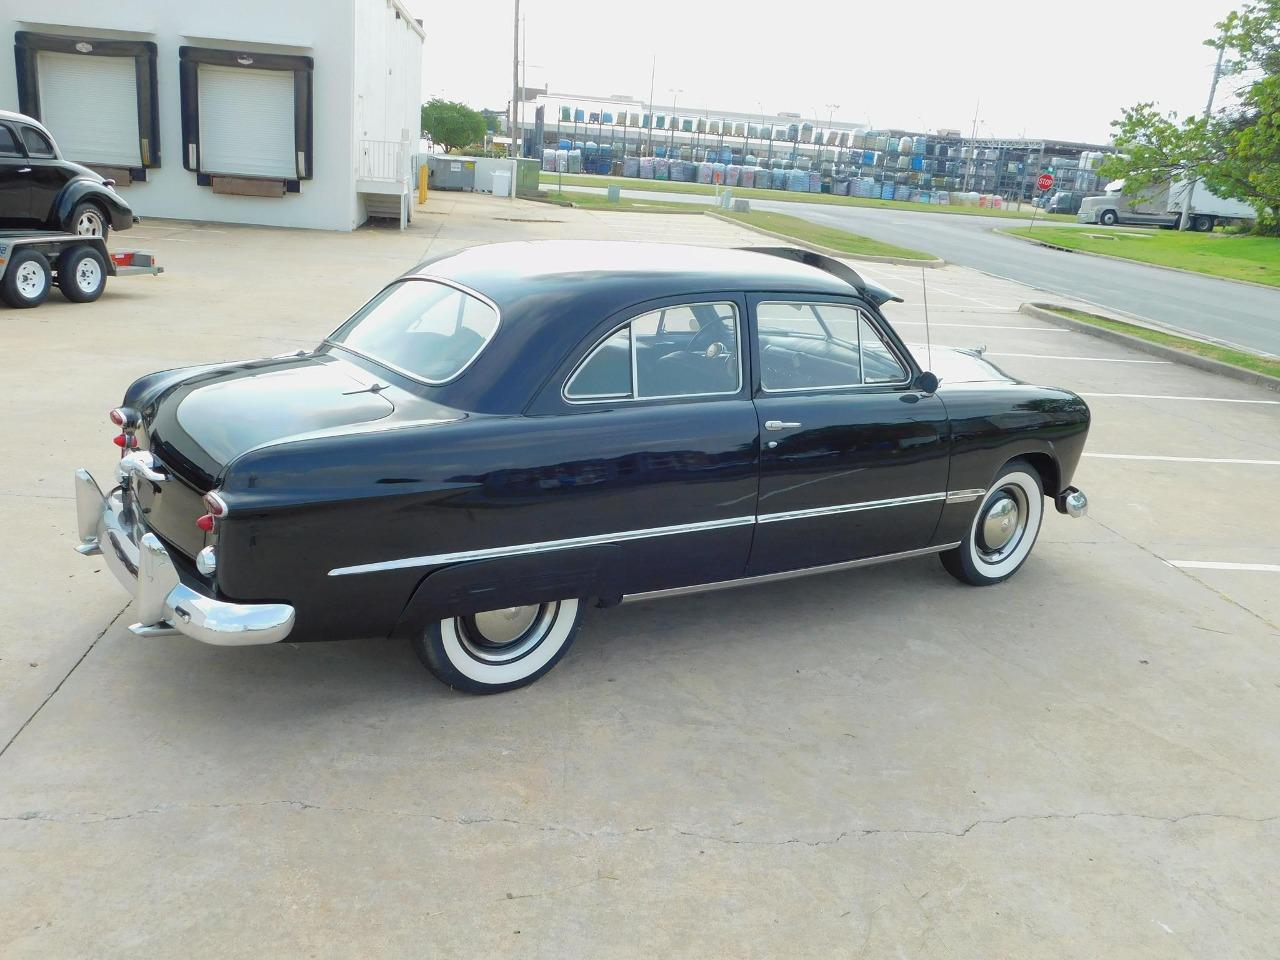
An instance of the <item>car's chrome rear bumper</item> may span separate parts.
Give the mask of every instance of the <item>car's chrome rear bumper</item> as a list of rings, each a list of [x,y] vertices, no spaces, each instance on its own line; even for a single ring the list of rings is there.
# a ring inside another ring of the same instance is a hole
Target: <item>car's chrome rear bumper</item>
[[[84,555],[101,554],[110,570],[136,600],[138,620],[129,630],[141,636],[163,636],[181,633],[206,643],[227,646],[266,644],[282,641],[289,635],[295,620],[294,608],[286,604],[237,604],[208,597],[182,583],[168,551],[153,532],[141,532],[126,515],[123,499],[118,490],[105,497],[88,470],[77,469],[75,479],[79,544],[76,549]]]

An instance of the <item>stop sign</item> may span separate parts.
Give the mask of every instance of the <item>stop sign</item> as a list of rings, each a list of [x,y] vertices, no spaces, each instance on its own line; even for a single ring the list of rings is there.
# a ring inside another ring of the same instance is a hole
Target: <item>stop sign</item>
[[[1054,178],[1051,174],[1043,173],[1038,178],[1036,184],[1038,189],[1042,191],[1046,191],[1052,188],[1055,182]]]

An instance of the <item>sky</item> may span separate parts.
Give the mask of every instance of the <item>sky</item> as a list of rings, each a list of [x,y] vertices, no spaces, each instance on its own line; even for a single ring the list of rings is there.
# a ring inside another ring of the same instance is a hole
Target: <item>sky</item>
[[[973,130],[976,107],[978,137],[1039,137],[1105,143],[1123,107],[1150,100],[1183,114],[1204,110],[1215,54],[1202,43],[1239,0],[1201,0],[1172,4],[1126,0],[1069,0],[1044,3],[991,0],[983,5],[932,0],[898,3],[756,0],[705,3],[644,0],[635,3],[523,0],[528,86],[549,85],[551,92],[591,95],[625,94],[647,101],[655,56],[654,103],[676,103],[694,115],[708,109],[798,113],[887,128]],[[449,4],[433,0],[402,0],[426,26],[422,93],[504,111],[511,95],[513,0],[480,0]]]

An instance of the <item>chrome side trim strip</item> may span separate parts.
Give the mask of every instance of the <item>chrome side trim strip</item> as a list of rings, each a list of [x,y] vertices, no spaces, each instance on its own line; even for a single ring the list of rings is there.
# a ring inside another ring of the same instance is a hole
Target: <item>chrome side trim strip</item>
[[[763,523],[801,519],[892,507],[946,500],[949,495],[945,492],[933,493],[874,501],[870,501],[784,512],[761,514],[756,518],[759,523]]]
[[[678,587],[625,595],[622,602],[626,603],[694,594],[751,585],[763,584],[869,566],[942,552],[959,546],[960,542],[955,542],[895,553],[830,564],[711,583]]]
[[[534,543],[518,544],[451,553],[413,557],[399,560],[370,563],[337,568],[330,570],[328,576],[341,576],[425,566],[433,566],[467,561],[489,559],[525,554],[556,551],[679,534],[700,532],[754,524],[755,516],[741,516],[726,519],[635,530]]]
[[[946,504],[954,504],[970,502],[982,498],[988,491],[984,488],[975,488],[955,491],[948,491],[946,498]]]
[[[746,525],[801,519],[940,501],[961,502],[976,499],[987,491],[964,490],[952,492],[940,492],[874,501],[868,501],[794,511],[735,517],[718,520],[625,531],[543,542],[527,543],[345,566],[330,570],[327,576],[341,576],[498,558],[531,553],[541,553],[680,534],[701,532]],[[930,550],[947,549],[955,544],[950,544]],[[953,494],[962,499],[952,499]]]

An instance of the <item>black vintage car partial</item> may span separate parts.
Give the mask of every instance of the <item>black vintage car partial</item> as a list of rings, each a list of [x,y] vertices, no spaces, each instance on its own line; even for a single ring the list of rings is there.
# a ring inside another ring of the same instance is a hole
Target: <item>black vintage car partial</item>
[[[49,131],[35,119],[18,113],[0,110],[0,228],[55,230],[85,236],[106,237],[111,229],[124,230],[132,226],[134,219],[130,206],[114,191],[112,183],[90,169],[63,159]]]
[[[880,311],[892,296],[838,261],[788,248],[733,250],[627,243],[542,242],[483,245],[430,260],[387,286],[313,351],[276,358],[165,371],[136,380],[111,416],[122,452],[116,486],[106,497],[86,470],[76,473],[80,552],[101,555],[137,600],[137,635],[181,634],[224,645],[387,636],[407,637],[435,676],[465,691],[496,691],[526,684],[550,669],[568,649],[585,606],[764,581],[936,552],[954,576],[977,586],[1006,580],[1025,562],[1039,533],[1046,497],[1071,516],[1085,512],[1085,496],[1069,484],[1088,433],[1089,409],[1073,392],[1018,383],[975,354],[933,349],[934,372],[924,371]]]

